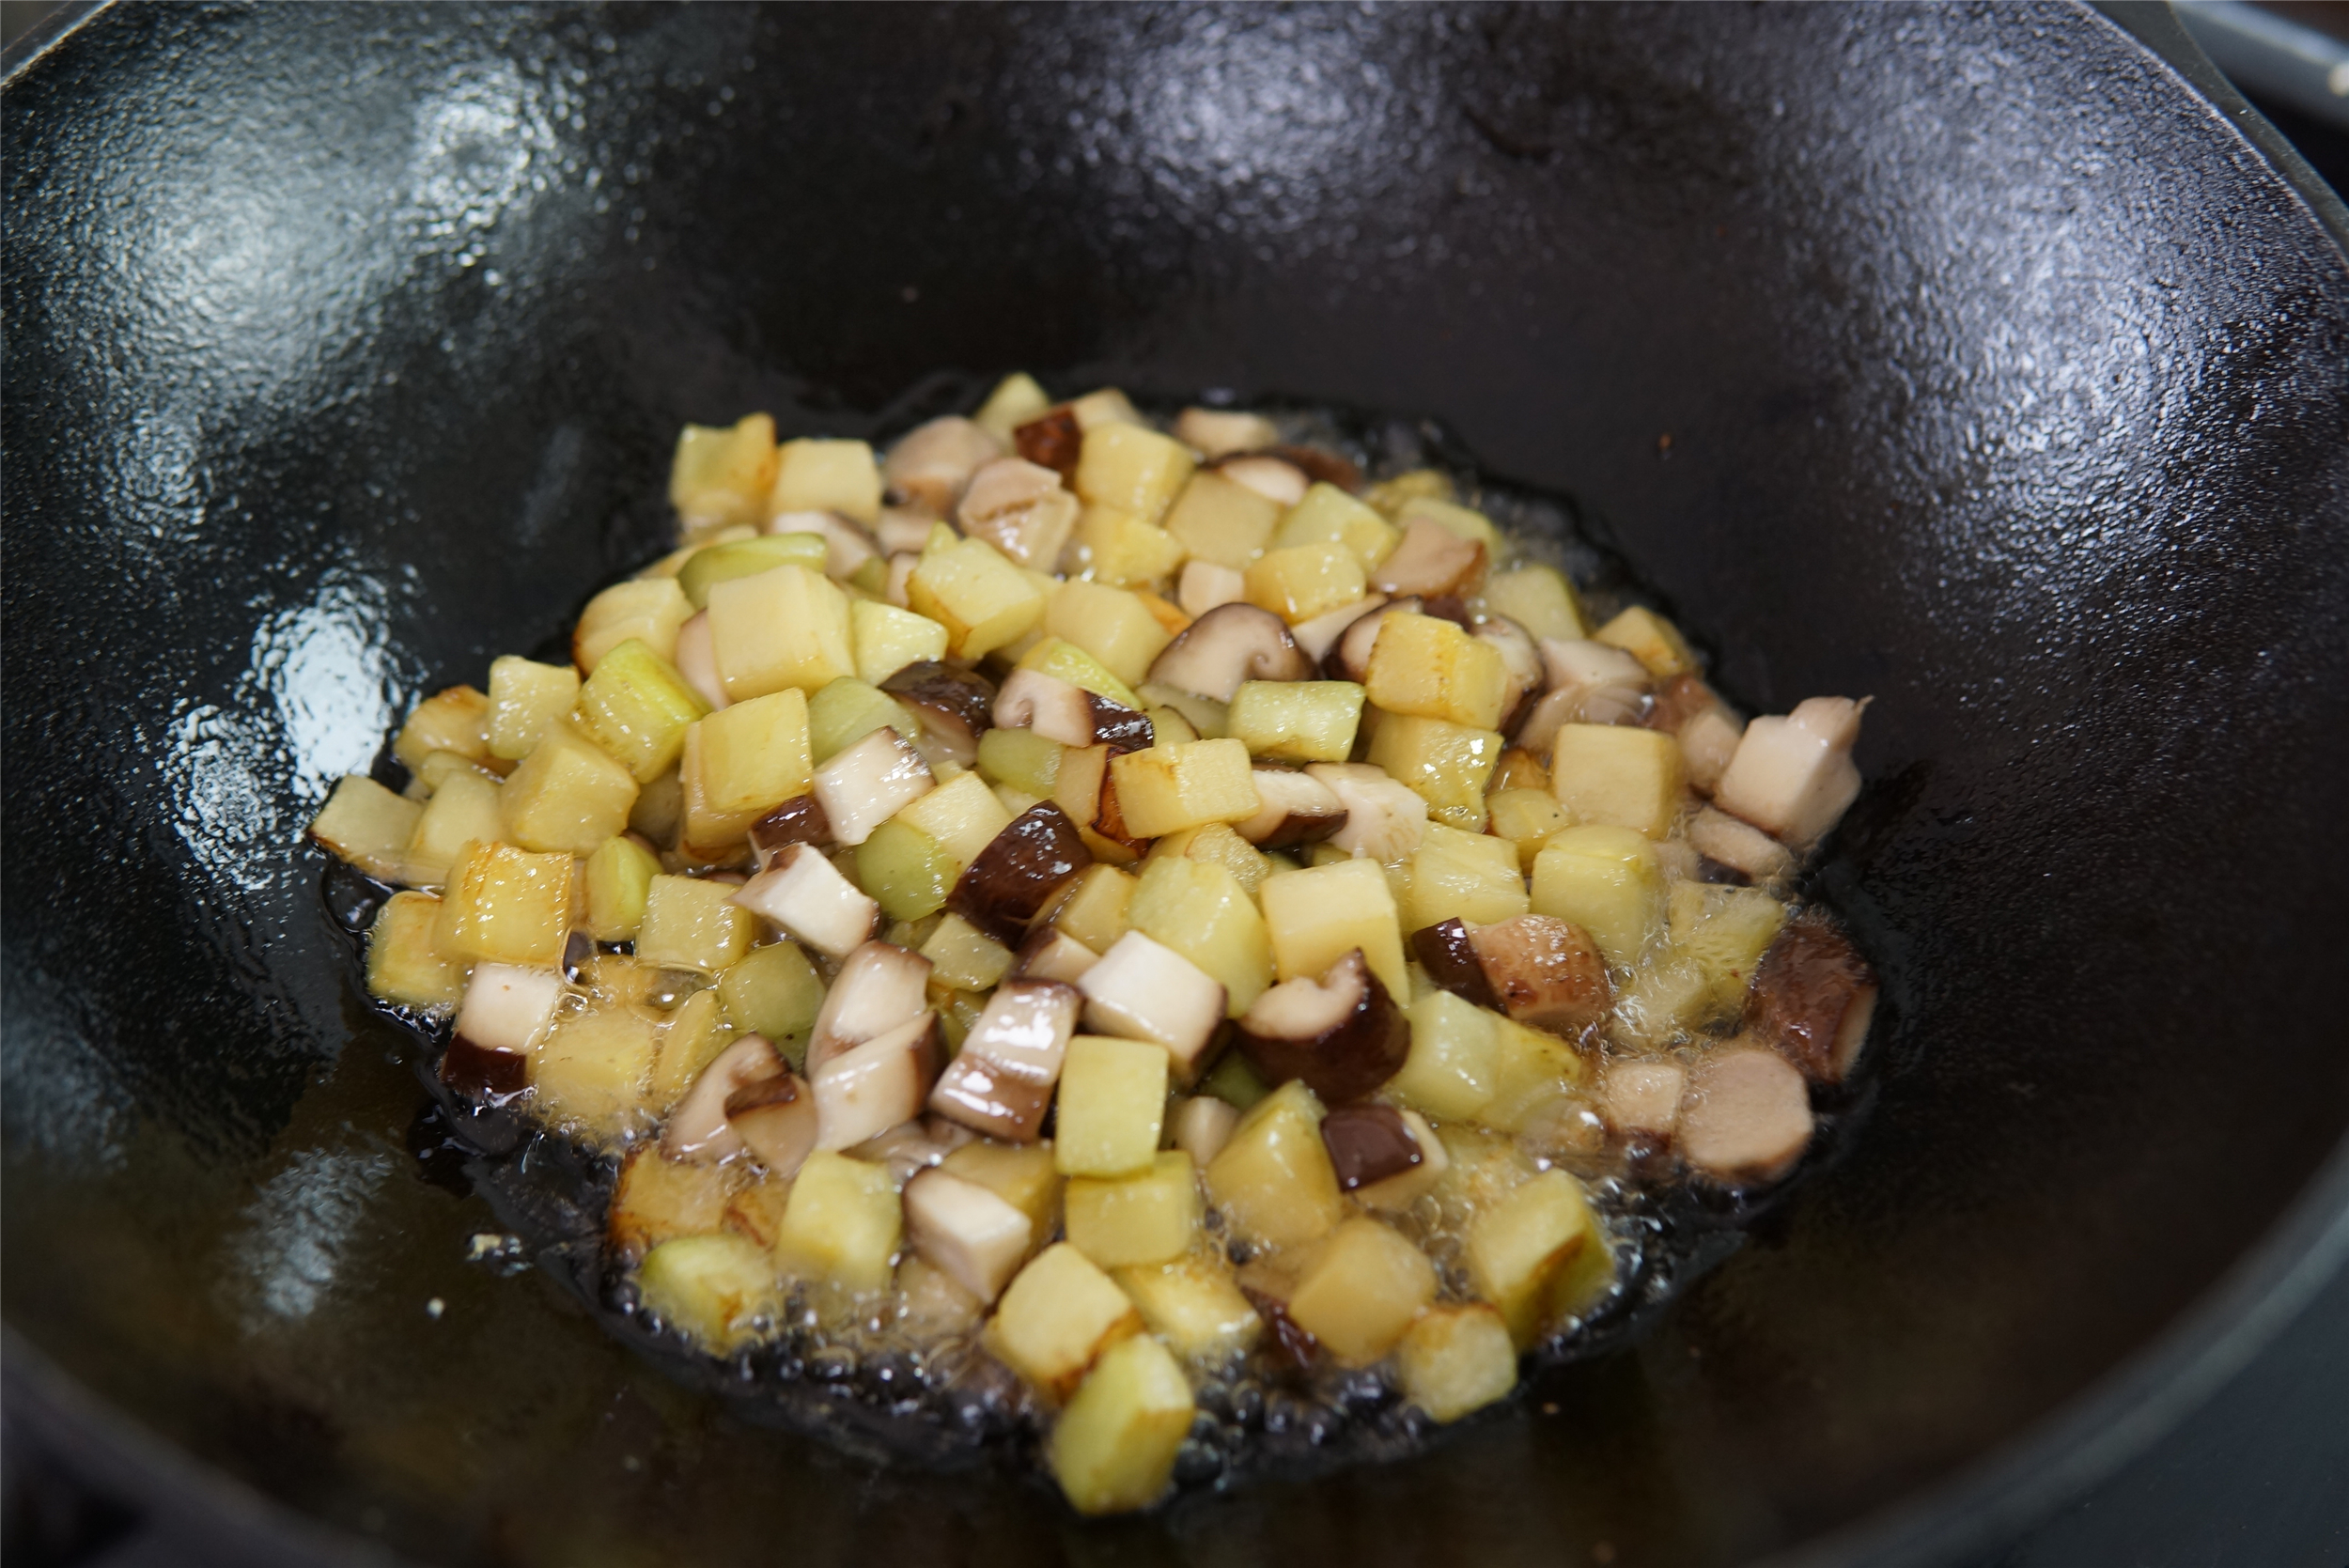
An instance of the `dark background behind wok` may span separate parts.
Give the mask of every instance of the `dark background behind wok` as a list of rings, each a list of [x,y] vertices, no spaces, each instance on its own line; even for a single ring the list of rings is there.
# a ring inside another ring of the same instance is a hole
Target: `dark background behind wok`
[[[2221,1363],[2188,1344],[2299,1296],[2337,1234],[2349,1070],[2335,998],[2349,841],[2337,821],[2349,636],[2349,279],[2337,241],[2223,117],[2099,17],[2059,9],[479,10],[117,8],[11,83],[5,101],[5,1298],[13,1402],[70,1453],[167,1501],[192,1487],[247,1561],[287,1530],[92,1415],[65,1374],[185,1450],[309,1514],[422,1556],[470,1560],[1275,1561],[1729,1562],[1875,1519],[1862,1546],[1935,1556],[2080,1479]],[[1441,414],[1497,473],[1576,493],[1718,655],[1721,683],[1761,709],[1822,690],[1877,694],[1861,759],[1872,780],[1827,877],[1890,983],[1877,1099],[1863,1135],[1636,1351],[1546,1377],[1529,1407],[1455,1435],[1424,1460],[1081,1529],[1034,1489],[873,1470],[723,1417],[603,1340],[546,1277],[466,1260],[472,1237],[503,1230],[419,1106],[401,1040],[360,1007],[298,831],[334,774],[366,767],[405,704],[559,628],[595,583],[656,546],[673,428],[766,406],[790,429],[886,433],[1014,365],[1172,394],[1205,384]],[[1939,1512],[1883,1513],[1939,1483]]]

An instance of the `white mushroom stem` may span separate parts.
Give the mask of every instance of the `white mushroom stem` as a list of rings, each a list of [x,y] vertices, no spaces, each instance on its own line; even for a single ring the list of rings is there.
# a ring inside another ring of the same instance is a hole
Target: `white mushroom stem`
[[[826,576],[844,582],[883,552],[874,536],[857,524],[826,510],[779,513],[769,520],[766,531],[771,535],[807,534],[821,536],[826,542]]]
[[[1175,422],[1174,435],[1211,461],[1237,454],[1258,451],[1278,442],[1278,432],[1270,420],[1254,413],[1191,407],[1183,410]]]
[[[1224,604],[1241,602],[1245,597],[1245,580],[1242,573],[1204,560],[1194,559],[1186,564],[1178,581],[1176,598],[1180,609],[1194,619]]]
[[[938,1028],[936,1014],[926,1011],[902,1026],[832,1058],[817,1069],[811,1081],[818,1117],[817,1147],[826,1150],[847,1149],[919,1116],[937,1073]]]
[[[1687,1074],[1675,1062],[1658,1059],[1621,1061],[1608,1064],[1598,1085],[1598,1110],[1610,1126],[1619,1135],[1658,1141],[1669,1139],[1677,1125]]]
[[[775,1178],[787,1179],[795,1175],[816,1145],[820,1126],[811,1086],[795,1073],[785,1071],[757,1079],[728,1095],[723,1106],[729,1128]]]
[[[1077,984],[1085,998],[1084,1021],[1107,1034],[1156,1042],[1169,1051],[1176,1082],[1190,1083],[1225,1015],[1226,988],[1188,959],[1140,932],[1128,930]]]
[[[1054,982],[1013,981],[999,987],[970,1032],[959,1053],[940,1079],[929,1101],[931,1110],[974,1131],[1013,1142],[1032,1141],[1038,1136],[1083,1000],[1072,986]]]
[[[1291,628],[1291,636],[1318,667],[1346,630],[1366,615],[1383,607],[1386,602],[1384,595],[1371,594],[1364,598]]]
[[[917,556],[926,546],[934,527],[943,520],[941,515],[923,507],[883,505],[874,527],[876,540],[894,567],[894,558],[903,553]]]
[[[1066,933],[1045,925],[1019,953],[1013,973],[1015,978],[1072,984],[1098,961],[1099,954]]]
[[[455,1025],[456,1034],[485,1049],[524,1052],[550,1024],[566,987],[559,971],[490,963],[475,964],[460,1002]]]
[[[1729,1048],[1701,1063],[1689,1077],[1680,1109],[1678,1134],[1680,1152],[1693,1168],[1721,1183],[1735,1185],[1766,1183],[1782,1174],[1801,1157],[1813,1130],[1807,1088],[1801,1073],[1773,1050]]]
[[[1230,602],[1199,617],[1159,654],[1148,671],[1148,679],[1222,703],[1230,703],[1240,685],[1250,680],[1301,680],[1311,676],[1313,666],[1279,616],[1251,604]]]
[[[1204,1170],[1228,1141],[1241,1112],[1228,1102],[1209,1095],[1200,1095],[1180,1099],[1169,1120],[1174,1146],[1190,1155],[1196,1169]]]
[[[948,516],[974,474],[983,466],[1001,456],[1003,447],[988,432],[966,417],[947,416],[927,422],[904,435],[889,451],[881,474],[888,489],[939,517]]]
[[[1413,853],[1426,834],[1427,808],[1424,799],[1370,764],[1315,764],[1307,768],[1307,774],[1329,788],[1347,809],[1346,822],[1327,841],[1353,855],[1392,865]]]
[[[902,740],[894,728],[884,726],[869,734],[827,760],[814,774],[813,791],[838,844],[851,846],[863,844],[876,828],[934,787],[935,778],[918,752]]]
[[[727,1117],[726,1101],[738,1092],[786,1070],[781,1058],[765,1036],[751,1034],[737,1039],[709,1063],[671,1111],[661,1133],[662,1148],[670,1158],[712,1164],[740,1152],[745,1146]]]
[[[1025,1214],[993,1191],[941,1170],[928,1170],[914,1176],[903,1188],[902,1199],[907,1239],[914,1252],[986,1303],[993,1302],[1026,1258],[1034,1238],[1032,1222]]]
[[[879,914],[879,904],[850,882],[821,851],[807,843],[788,846],[770,862],[769,868],[748,881],[730,900],[768,920],[800,940],[835,959],[846,958],[873,936]]]
[[[1797,849],[1813,844],[1832,828],[1859,793],[1861,779],[1849,753],[1858,736],[1865,700],[1827,697],[1805,700],[1789,716],[1758,718],[1750,724],[1716,790],[1715,804]]]
[[[1250,455],[1223,461],[1217,469],[1224,477],[1284,506],[1292,506],[1301,500],[1310,487],[1310,481],[1302,470],[1282,458],[1262,455]]]
[[[680,675],[713,711],[731,706],[715,662],[712,634],[707,611],[691,615],[679,628],[674,662]]]
[[[824,999],[812,1032],[806,1062],[811,1072],[849,1048],[895,1030],[926,1010],[926,989],[932,968],[928,958],[886,942],[871,941],[857,949],[843,963]]]
[[[1423,517],[1409,521],[1398,545],[1371,574],[1371,585],[1389,595],[1438,596],[1464,594],[1471,589],[1484,571],[1486,554],[1485,546]]]
[[[1690,821],[1688,840],[1697,852],[1749,877],[1753,883],[1766,884],[1793,872],[1794,856],[1783,845],[1750,825],[1716,809],[1705,806]]]
[[[1051,570],[1076,524],[1081,507],[1077,497],[1064,488],[1055,471],[1019,458],[1003,458],[986,465],[973,474],[955,514],[964,535],[988,542],[1019,564],[1039,570]]]
[[[1561,722],[1609,724],[1636,723],[1644,710],[1654,681],[1637,659],[1624,650],[1591,640],[1545,638],[1539,643],[1551,696],[1573,692],[1576,708]]]
[[[1744,733],[1742,725],[1724,707],[1714,706],[1701,710],[1683,723],[1677,737],[1684,754],[1689,784],[1701,793],[1714,793],[1732,761]]]
[[[894,553],[889,557],[883,593],[886,601],[899,608],[910,608],[910,578],[921,562],[917,551],[901,551]]]

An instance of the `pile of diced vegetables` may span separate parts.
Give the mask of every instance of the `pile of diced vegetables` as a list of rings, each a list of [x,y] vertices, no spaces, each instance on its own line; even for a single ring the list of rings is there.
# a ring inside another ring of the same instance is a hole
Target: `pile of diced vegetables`
[[[777,440],[768,416],[682,434],[670,484],[686,545],[586,605],[566,666],[511,658],[418,706],[395,741],[408,788],[343,779],[311,831],[343,860],[393,885],[368,937],[367,986],[381,1001],[454,1021],[443,1079],[621,1157],[608,1235],[654,1318],[720,1356],[776,1334],[787,1310],[925,1344],[973,1343],[1013,1372],[1051,1422],[1045,1453],[1069,1501],[1088,1514],[1144,1507],[1166,1490],[1201,1380],[1267,1358],[1373,1369],[1436,1423],[1501,1400],[1526,1349],[1570,1328],[1615,1286],[1615,1260],[1584,1183],[1603,1171],[1742,1188],[1782,1176],[1812,1137],[1811,1089],[1846,1075],[1867,1033],[1875,980],[1830,921],[1788,904],[1797,866],[1855,798],[1858,703],[1832,697],[1744,722],[1706,685],[1675,627],[1637,606],[1593,629],[1567,577],[1532,560],[1433,470],[1365,483],[1351,463],[1251,413],[1191,408],[1162,431],[1113,390],[1058,403],[1015,375],[972,416],[932,420],[878,455],[859,440]]]

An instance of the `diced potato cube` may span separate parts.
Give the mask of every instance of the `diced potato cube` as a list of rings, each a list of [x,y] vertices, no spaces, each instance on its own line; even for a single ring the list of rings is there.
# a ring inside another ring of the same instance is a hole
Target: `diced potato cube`
[[[1390,713],[1440,720],[1477,730],[1491,731],[1499,725],[1506,694],[1507,670],[1496,644],[1475,638],[1452,621],[1408,612],[1384,614],[1372,647],[1364,678],[1370,703]]]
[[[986,992],[997,986],[1010,970],[1015,955],[957,915],[948,914],[920,948],[921,955],[930,961],[932,982],[965,992]]]
[[[894,819],[925,834],[957,863],[957,872],[971,864],[984,848],[1013,820],[1003,803],[979,774],[968,771],[920,797],[898,812]]]
[[[1252,1348],[1263,1331],[1263,1321],[1233,1280],[1229,1268],[1214,1254],[1195,1253],[1168,1263],[1117,1269],[1112,1277],[1140,1311],[1148,1329],[1166,1343],[1178,1357],[1195,1363],[1219,1363]]]
[[[1240,686],[1228,710],[1228,736],[1245,745],[1252,755],[1266,760],[1300,763],[1321,762],[1343,763],[1350,756],[1361,717],[1364,688],[1350,681],[1247,681]]]
[[[1280,504],[1214,472],[1194,474],[1169,510],[1163,526],[1190,556],[1236,571],[1244,571],[1266,549],[1281,518]]]
[[[406,799],[364,775],[344,775],[309,829],[310,835],[335,855],[369,875],[387,881],[406,880],[408,846],[424,812],[423,804]]]
[[[1760,960],[1787,920],[1787,906],[1759,888],[1673,883],[1668,904],[1668,925],[1674,946],[1696,964],[1703,975],[1712,1011],[1724,1015],[1741,1006]]]
[[[1531,888],[1532,911],[1570,921],[1587,930],[1612,966],[1632,967],[1659,930],[1664,913],[1662,868],[1654,844],[1635,830],[1592,823],[1556,833],[1536,856]]]
[[[1343,1221],[1317,1253],[1286,1302],[1291,1320],[1313,1335],[1341,1364],[1360,1366],[1379,1360],[1401,1339],[1414,1318],[1435,1299],[1439,1282],[1434,1265],[1416,1245],[1377,1219],[1360,1216]]]
[[[1048,600],[1043,620],[1045,631],[1085,651],[1128,688],[1142,682],[1153,661],[1171,640],[1171,635],[1136,594],[1100,582],[1071,581],[1061,583]]]
[[[915,1253],[901,1260],[896,1273],[897,1316],[902,1331],[921,1341],[933,1341],[964,1334],[977,1327],[988,1305],[947,1274]]]
[[[1487,796],[1488,834],[1510,843],[1515,848],[1522,872],[1530,874],[1540,847],[1550,837],[1570,824],[1552,793],[1547,788],[1497,788]]]
[[[369,930],[366,955],[368,993],[381,1001],[428,1010],[454,1007],[462,996],[465,980],[464,967],[443,956],[433,940],[441,900],[426,893],[404,892],[394,894],[380,909]]]
[[[641,924],[652,878],[661,873],[659,860],[631,839],[614,835],[589,855],[584,867],[587,934],[597,941],[614,943],[633,940]]]
[[[427,804],[409,845],[406,879],[428,885],[441,884],[468,842],[500,838],[504,827],[500,808],[501,784],[477,773],[450,773]]]
[[[1593,640],[1631,652],[1658,682],[1695,672],[1697,665],[1686,641],[1672,623],[1643,606],[1627,607],[1593,634]]]
[[[1490,612],[1509,617],[1526,628],[1537,639],[1582,640],[1591,634],[1574,586],[1557,569],[1544,566],[1526,566],[1489,577],[1483,595]]]
[[[1085,505],[1078,520],[1072,539],[1077,567],[1097,582],[1115,585],[1146,586],[1172,575],[1181,563],[1182,548],[1171,535],[1121,507],[1097,504]]]
[[[715,974],[739,960],[749,952],[758,931],[754,915],[729,901],[736,887],[726,882],[664,875],[652,877],[636,942],[636,957],[643,963]]]
[[[1145,1507],[1166,1490],[1181,1446],[1196,1414],[1191,1391],[1172,1354],[1154,1340],[1137,1336],[1106,1351],[1056,1424],[1046,1447],[1051,1472],[1072,1506],[1084,1514],[1104,1514]]]
[[[1366,759],[1427,800],[1431,819],[1472,833],[1481,832],[1487,823],[1486,786],[1506,744],[1498,731],[1475,728],[1438,719],[1389,714],[1380,716]]]
[[[1324,543],[1270,550],[1244,568],[1246,601],[1280,615],[1293,627],[1361,601],[1367,594],[1367,576],[1359,558],[1341,543]]]
[[[646,1254],[637,1275],[645,1309],[686,1332],[705,1352],[724,1356],[757,1336],[758,1323],[781,1312],[785,1295],[769,1252],[744,1236],[724,1233],[677,1237],[659,1244]]]
[[[1397,1103],[1445,1122],[1475,1119],[1492,1100],[1499,1085],[1499,1052],[1496,1031],[1500,1018],[1448,991],[1433,990],[1410,1003],[1406,1012],[1411,1026],[1411,1047],[1403,1069],[1386,1085],[1386,1093]]]
[[[1478,1295],[1501,1312],[1517,1344],[1531,1344],[1546,1326],[1542,1318],[1543,1295],[1578,1250],[1596,1241],[1596,1226],[1579,1184],[1563,1171],[1551,1170],[1521,1184],[1477,1215],[1469,1225],[1465,1251],[1470,1281]]]
[[[1054,1161],[1064,1175],[1117,1176],[1149,1169],[1158,1151],[1172,1063],[1167,1050],[1155,1043],[1079,1034],[1066,1046],[1058,1092]]]
[[[1610,824],[1638,831],[1656,840],[1667,836],[1684,796],[1684,758],[1676,740],[1665,733],[1629,726],[1570,723],[1561,727],[1554,741],[1550,768],[1553,790],[1570,822]]]
[[[928,617],[894,605],[858,598],[849,604],[851,639],[857,678],[877,687],[909,664],[944,659],[949,647],[945,628]]]
[[[624,831],[641,788],[630,768],[568,722],[552,726],[509,777],[501,796],[505,838],[533,851],[590,855],[608,839]]]
[[[655,1143],[634,1149],[623,1162],[612,1199],[606,1234],[614,1250],[636,1258],[651,1248],[678,1236],[714,1233],[722,1229],[727,1205],[745,1181],[742,1162],[721,1164],[667,1159]]]
[[[492,661],[490,677],[489,749],[492,756],[516,761],[527,755],[551,726],[564,719],[575,706],[581,680],[576,667],[549,665],[510,655]]]
[[[1048,924],[1097,954],[1105,953],[1131,928],[1128,910],[1138,883],[1136,877],[1112,866],[1097,864],[1074,878],[1050,909]]]
[[[1062,745],[1025,728],[989,728],[980,737],[976,763],[982,775],[995,783],[1043,799],[1051,796],[1063,749]]]
[[[611,1143],[649,1120],[648,1097],[659,1039],[656,1022],[632,1008],[617,1007],[568,1015],[535,1048],[529,1072],[537,1113],[548,1123],[571,1129],[591,1141]]]
[[[670,661],[638,639],[613,647],[582,687],[578,716],[590,739],[628,768],[640,784],[661,775],[677,764],[687,727],[704,715],[708,708]]]
[[[1294,1080],[1277,1089],[1247,1111],[1205,1173],[1208,1197],[1222,1211],[1228,1230],[1243,1239],[1277,1247],[1315,1240],[1334,1229],[1345,1216],[1344,1201],[1318,1127],[1324,1112],[1318,1098],[1300,1081]]]
[[[941,624],[948,632],[950,652],[957,658],[975,660],[1029,631],[1043,617],[1045,592],[1006,558],[981,540],[966,539],[925,551],[907,582],[910,609]]]
[[[1408,889],[1403,900],[1403,928],[1415,932],[1448,919],[1457,918],[1472,925],[1494,924],[1530,912],[1530,897],[1516,846],[1505,839],[1430,824],[1412,860]]]
[[[1347,860],[1297,871],[1277,872],[1266,879],[1259,893],[1271,942],[1277,979],[1319,976],[1352,951],[1360,947],[1371,970],[1398,1001],[1410,995],[1396,900],[1384,872],[1375,861]]]
[[[754,412],[728,428],[687,425],[680,432],[672,464],[669,497],[690,536],[742,524],[755,526],[761,521],[777,466],[775,432],[770,416]]]
[[[782,940],[757,947],[723,971],[717,990],[727,1020],[739,1032],[758,1033],[777,1042],[811,1032],[824,998],[826,986],[806,954],[794,942]]]
[[[1399,531],[1377,511],[1331,484],[1316,481],[1303,498],[1283,516],[1270,543],[1275,550],[1327,543],[1340,543],[1353,554],[1367,573],[1392,553],[1400,538]]]
[[[1586,1064],[1574,1048],[1556,1036],[1498,1016],[1493,1022],[1493,1096],[1475,1115],[1485,1125],[1505,1131],[1524,1131],[1559,1111],[1562,1102],[1575,1099],[1573,1090],[1586,1078]]]
[[[1118,422],[1098,425],[1085,431],[1072,487],[1082,501],[1117,508],[1155,526],[1191,475],[1196,461],[1188,447],[1176,440],[1138,425]]]
[[[1145,423],[1127,395],[1115,386],[1096,389],[1068,401],[1065,406],[1076,422],[1081,432],[1089,432],[1101,425],[1117,423],[1143,427]]]
[[[807,699],[801,691],[787,690],[730,705],[700,721],[699,780],[704,805],[721,817],[755,817],[807,791],[814,776]]]
[[[1405,1398],[1439,1423],[1447,1423],[1504,1398],[1516,1385],[1518,1357],[1504,1318],[1495,1309],[1482,1304],[1433,1306],[1409,1327],[1397,1348],[1397,1362]]]
[[[1252,900],[1275,866],[1269,856],[1244,839],[1227,823],[1212,823],[1159,838],[1153,846],[1148,859],[1180,858],[1216,863],[1229,871]]]
[[[696,990],[676,1007],[662,1032],[648,1104],[657,1113],[665,1115],[709,1064],[734,1040],[734,1032],[724,1017],[721,993],[714,989]]]
[[[1188,1154],[1176,1150],[1159,1153],[1146,1170],[1122,1177],[1071,1177],[1064,1197],[1067,1240],[1105,1270],[1164,1263],[1189,1253],[1199,1231],[1200,1204],[1192,1160]]]
[[[881,474],[870,446],[863,441],[801,439],[782,442],[768,504],[768,515],[811,511],[833,511],[868,526],[878,520],[882,490]]]
[[[1260,809],[1248,751],[1242,742],[1228,738],[1161,745],[1112,757],[1110,766],[1126,827],[1135,838],[1147,839],[1210,822],[1245,820]]]
[[[1028,1264],[1005,1290],[982,1337],[988,1351],[1049,1398],[1066,1398],[1107,1347],[1140,1331],[1141,1316],[1113,1281],[1073,1246],[1063,1242],[1046,1249]]]
[[[941,910],[962,867],[925,833],[894,818],[879,826],[855,851],[855,880],[891,920],[917,921]]]
[[[812,1277],[855,1294],[883,1290],[892,1283],[891,1265],[903,1231],[899,1195],[888,1168],[820,1149],[808,1157],[793,1182],[774,1251],[788,1271]]]
[[[695,609],[673,577],[655,577],[623,582],[598,594],[583,609],[573,634],[574,663],[590,676],[610,650],[630,640],[640,640],[663,659],[675,659],[678,631]]]
[[[1050,1236],[1058,1226],[1064,1180],[1057,1167],[1052,1145],[1048,1142],[1014,1145],[984,1140],[957,1147],[946,1156],[941,1168],[997,1194],[1027,1216],[1037,1240]]]
[[[490,761],[489,733],[490,703],[486,695],[469,685],[448,688],[418,705],[394,741],[395,757],[412,771],[420,768],[426,755],[436,751],[449,751],[474,761]]]
[[[1226,867],[1215,862],[1171,857],[1149,859],[1134,891],[1128,912],[1131,927],[1175,951],[1225,986],[1228,1016],[1239,1017],[1271,983],[1272,955],[1264,919],[1243,887]]]
[[[434,944],[453,960],[480,961],[548,968],[559,967],[573,917],[575,860],[568,854],[536,854],[493,842],[477,842],[470,846],[451,870],[436,924]]]
[[[786,689],[814,692],[856,670],[848,598],[821,571],[786,564],[753,575],[718,582],[710,588],[708,613],[713,659],[728,699],[739,702]]]
[[[1046,413],[1052,404],[1049,396],[1033,377],[1023,372],[1007,376],[995,387],[978,411],[972,417],[974,422],[1007,448],[1012,444],[1016,427]]]

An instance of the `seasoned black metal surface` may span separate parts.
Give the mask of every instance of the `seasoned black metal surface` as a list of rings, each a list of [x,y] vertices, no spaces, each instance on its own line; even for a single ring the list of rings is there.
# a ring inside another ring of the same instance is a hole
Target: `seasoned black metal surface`
[[[22,1342],[179,1446],[332,1524],[448,1561],[1240,1560],[1735,1562],[1875,1516],[2026,1433],[2150,1343],[2283,1215],[2349,1125],[2333,971],[2349,854],[2332,787],[2349,758],[2349,267],[2300,198],[2169,71],[2093,14],[2046,9],[115,9],[12,78],[5,95],[0,583],[6,675],[5,1171],[0,1301]],[[1161,1518],[1079,1528],[1043,1490],[871,1467],[724,1418],[611,1343],[513,1250],[420,1105],[402,1043],[361,1007],[299,830],[335,773],[368,767],[397,709],[561,625],[592,584],[657,543],[666,444],[677,422],[770,407],[788,430],[889,431],[1012,366],[1168,393],[1204,385],[1440,415],[1493,472],[1579,497],[1709,645],[1727,687],[1763,707],[1825,690],[1874,693],[1862,797],[1829,878],[1890,981],[1882,1091],[1862,1137],[1636,1351],[1548,1376],[1529,1401],[1403,1466],[1190,1501]]]

